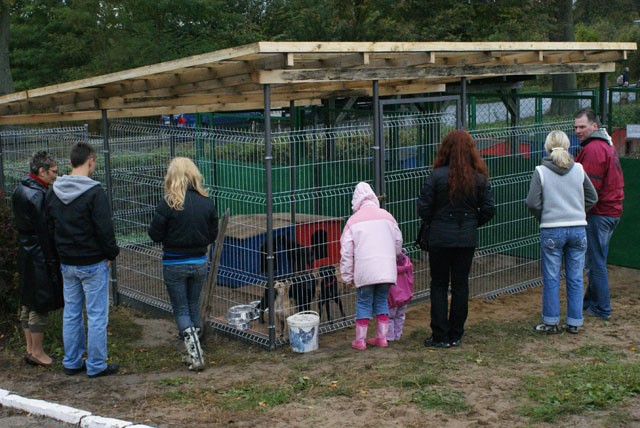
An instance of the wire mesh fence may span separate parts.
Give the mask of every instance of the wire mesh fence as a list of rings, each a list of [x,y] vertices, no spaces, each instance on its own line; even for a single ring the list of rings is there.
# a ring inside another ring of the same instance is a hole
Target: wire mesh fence
[[[112,121],[109,130],[111,193],[116,233],[121,252],[118,261],[118,292],[127,298],[164,311],[172,310],[162,279],[162,248],[149,239],[147,231],[155,207],[163,196],[163,176],[173,156],[185,156],[194,160],[203,174],[207,187],[221,214],[228,208],[231,214],[216,280],[211,323],[215,328],[261,345],[270,346],[269,329],[275,329],[276,346],[286,343],[287,332],[281,323],[270,325],[267,305],[267,224],[269,215],[273,225],[274,283],[284,285],[284,295],[297,311],[312,310],[320,313],[320,334],[352,325],[355,308],[355,289],[346,288],[339,279],[340,233],[351,212],[351,197],[356,184],[362,180],[374,184],[374,133],[371,121],[346,121],[338,127],[308,126],[301,130],[281,129],[272,133],[272,213],[266,212],[265,135],[259,127],[233,128],[178,127],[146,122]],[[571,136],[573,149],[578,148],[570,120],[518,126],[487,126],[471,132],[491,172],[497,216],[480,231],[480,241],[470,278],[471,296],[491,296],[519,290],[540,283],[538,227],[524,205],[532,171],[543,156],[543,139],[552,129],[561,129]],[[454,113],[446,109],[429,113],[387,114],[382,123],[385,149],[381,155],[384,186],[383,205],[397,218],[404,236],[406,249],[415,266],[415,301],[429,297],[428,260],[413,243],[419,224],[415,206],[421,186],[428,175],[441,139],[457,123]],[[1,131],[5,185],[10,191],[25,173],[28,160],[35,149],[49,149],[65,166],[72,143],[89,140],[101,150],[103,137],[89,137],[85,126],[41,130]],[[226,322],[229,309],[246,303],[261,308],[260,316],[245,329],[239,330]],[[100,163],[95,178],[106,184],[105,167]]]
[[[20,181],[29,171],[29,161],[36,152],[44,150],[52,154],[58,162],[60,174],[66,173],[69,168],[69,152],[74,143],[81,141],[90,142],[87,125],[54,128],[9,128],[0,130],[0,186],[12,191]],[[97,174],[105,175],[103,165],[98,165]]]

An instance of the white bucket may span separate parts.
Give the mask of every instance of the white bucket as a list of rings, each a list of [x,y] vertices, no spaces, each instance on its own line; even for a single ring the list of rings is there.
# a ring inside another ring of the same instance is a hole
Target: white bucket
[[[318,349],[319,313],[312,311],[303,311],[288,317],[287,321],[289,333],[289,340],[292,351],[302,353],[314,351]]]

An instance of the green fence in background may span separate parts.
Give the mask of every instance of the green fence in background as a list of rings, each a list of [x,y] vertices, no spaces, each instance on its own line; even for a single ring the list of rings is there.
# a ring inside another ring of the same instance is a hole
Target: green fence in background
[[[640,253],[639,249],[640,243],[640,159],[622,158],[621,160],[625,182],[625,198],[623,208],[623,214],[620,224],[616,229],[611,240],[608,258],[608,263],[633,268],[640,268]]]

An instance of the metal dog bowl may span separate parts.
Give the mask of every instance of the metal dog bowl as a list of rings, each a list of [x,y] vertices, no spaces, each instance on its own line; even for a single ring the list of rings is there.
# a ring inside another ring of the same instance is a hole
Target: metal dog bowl
[[[225,319],[229,325],[240,330],[245,330],[249,328],[249,324],[251,320],[256,319],[259,315],[259,311],[256,317],[256,307],[252,305],[238,305],[230,308],[227,313]]]
[[[237,320],[232,320],[228,321],[228,326],[235,328],[239,330],[247,330],[249,327],[249,321]]]

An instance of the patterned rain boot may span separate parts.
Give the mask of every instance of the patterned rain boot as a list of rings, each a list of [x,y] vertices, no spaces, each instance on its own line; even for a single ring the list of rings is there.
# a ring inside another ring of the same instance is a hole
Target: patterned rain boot
[[[190,327],[183,331],[183,334],[185,345],[188,355],[189,370],[200,371],[205,368],[205,363],[201,347],[196,328]]]
[[[355,329],[356,337],[354,341],[353,341],[351,345],[353,349],[362,350],[366,350],[366,341],[365,341],[367,333],[369,320],[367,319],[357,319],[356,322]]]
[[[387,336],[389,329],[389,318],[387,314],[383,315],[377,315],[377,338],[368,339],[366,340],[367,344],[380,347],[388,347]]]

